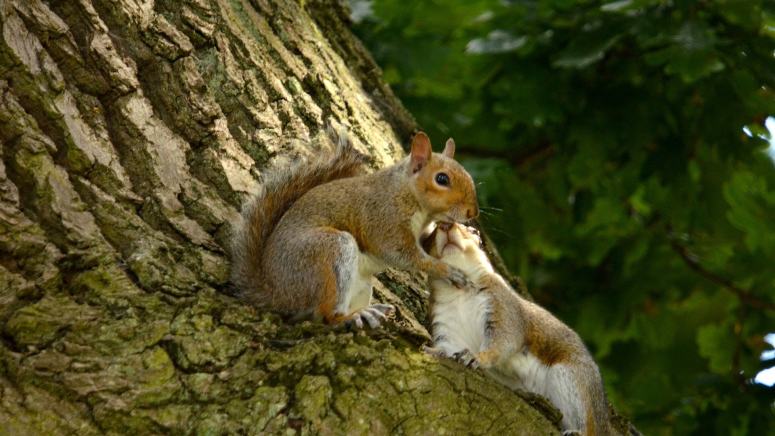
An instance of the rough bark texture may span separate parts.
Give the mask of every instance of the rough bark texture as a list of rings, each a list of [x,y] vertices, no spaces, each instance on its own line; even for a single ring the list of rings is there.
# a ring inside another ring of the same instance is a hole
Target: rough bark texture
[[[230,226],[244,200],[259,184],[262,170],[316,152],[326,121],[349,126],[357,147],[373,155],[376,165],[387,165],[404,154],[399,144],[408,137],[414,123],[381,80],[376,66],[347,28],[346,11],[337,3],[272,0],[61,0],[0,0],[0,339],[0,434],[190,433],[200,434],[285,432],[362,433],[439,433],[445,432],[556,434],[556,412],[536,409],[541,400],[528,401],[471,371],[424,356],[417,348],[428,336],[424,328],[426,295],[415,279],[401,272],[382,276],[378,297],[400,305],[396,324],[383,331],[356,334],[309,323],[288,325],[273,314],[257,312],[224,293],[229,268],[226,250]]]

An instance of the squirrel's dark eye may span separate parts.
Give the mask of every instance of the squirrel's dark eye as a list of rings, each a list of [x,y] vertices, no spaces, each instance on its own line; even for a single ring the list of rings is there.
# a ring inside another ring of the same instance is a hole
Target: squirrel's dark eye
[[[436,174],[435,179],[436,183],[442,186],[448,186],[450,183],[449,176],[445,173],[441,172],[443,173],[440,173]]]

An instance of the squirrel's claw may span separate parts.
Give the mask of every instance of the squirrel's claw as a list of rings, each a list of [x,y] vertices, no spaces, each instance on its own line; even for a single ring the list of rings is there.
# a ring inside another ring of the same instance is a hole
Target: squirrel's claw
[[[465,226],[466,229],[474,240],[475,240],[477,245],[481,247],[482,245],[482,240],[480,231],[476,228],[472,226]]]
[[[389,304],[375,304],[368,307],[371,309],[373,309],[378,311],[382,313],[386,316],[389,316],[395,312],[395,308],[393,305]]]
[[[367,324],[369,328],[374,329],[380,326],[395,309],[391,304],[376,304],[371,306],[361,309],[353,313],[347,323],[348,325],[357,329],[363,329]]]
[[[448,279],[454,286],[460,289],[470,289],[474,288],[474,284],[466,275],[463,271],[459,269],[454,267],[450,267],[450,271]]]
[[[465,349],[451,355],[453,359],[465,366],[472,369],[476,369],[479,367],[479,363],[475,356],[467,349]]]
[[[421,351],[426,354],[433,357],[438,358],[448,358],[451,356],[448,356],[446,352],[439,348],[434,347],[425,345],[421,346]]]
[[[365,320],[371,329],[374,329],[380,326],[381,322],[386,319],[385,315],[381,312],[370,307],[363,309],[360,313],[361,317]]]
[[[358,330],[363,329],[364,326],[363,321],[359,314],[355,313],[350,319],[348,319],[345,323],[347,326]]]
[[[476,358],[467,348],[455,353],[451,354],[439,348],[434,347],[430,347],[423,345],[421,349],[425,353],[437,358],[449,358],[471,369],[477,369],[480,365]]]

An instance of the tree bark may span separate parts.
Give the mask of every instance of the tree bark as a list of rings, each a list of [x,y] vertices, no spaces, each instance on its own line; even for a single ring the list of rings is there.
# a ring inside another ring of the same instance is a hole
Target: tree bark
[[[557,433],[557,414],[538,400],[528,401],[475,372],[422,355],[418,346],[427,339],[426,292],[421,284],[407,273],[391,272],[379,278],[377,297],[399,305],[396,323],[382,331],[352,333],[312,323],[288,324],[272,313],[260,313],[227,294],[229,230],[243,201],[259,186],[262,170],[323,151],[318,147],[326,122],[348,126],[357,147],[373,156],[376,166],[388,165],[404,155],[400,145],[414,128],[414,121],[382,81],[378,68],[347,27],[347,11],[338,2],[269,0],[60,0],[0,0],[0,307],[0,434],[194,433],[280,433],[290,430],[327,433]]]

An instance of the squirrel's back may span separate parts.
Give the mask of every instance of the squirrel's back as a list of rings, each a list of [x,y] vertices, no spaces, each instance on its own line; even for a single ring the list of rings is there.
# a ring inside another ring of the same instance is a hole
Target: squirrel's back
[[[231,252],[232,262],[231,281],[239,289],[239,294],[246,297],[261,291],[266,284],[261,267],[267,239],[286,211],[303,195],[314,187],[339,179],[355,176],[363,173],[368,157],[354,149],[346,134],[329,131],[329,135],[337,141],[336,151],[327,158],[317,158],[295,164],[288,168],[278,168],[265,174],[264,182],[259,193],[243,207],[242,218],[235,228],[232,240]]]

